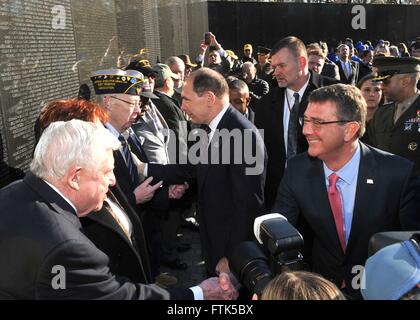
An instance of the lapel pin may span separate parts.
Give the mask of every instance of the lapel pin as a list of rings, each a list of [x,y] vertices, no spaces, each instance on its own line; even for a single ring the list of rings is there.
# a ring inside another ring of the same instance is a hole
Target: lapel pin
[[[366,182],[368,184],[374,184],[374,183],[373,179],[367,179]]]

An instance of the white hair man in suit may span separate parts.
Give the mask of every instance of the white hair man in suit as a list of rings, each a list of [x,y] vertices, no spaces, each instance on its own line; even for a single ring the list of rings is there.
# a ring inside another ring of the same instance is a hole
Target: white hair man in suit
[[[110,186],[115,184],[113,151],[119,148],[120,142],[101,125],[77,120],[72,120],[67,122],[54,122],[44,131],[37,145],[29,172],[24,179],[10,185],[0,191],[0,250],[2,258],[0,262],[0,298],[21,299],[178,299],[209,298],[221,299],[232,297],[235,292],[226,275],[219,279],[215,278],[206,280],[197,287],[190,289],[173,289],[165,290],[155,285],[146,285],[131,282],[128,278],[112,274],[109,269],[109,258],[84,235],[79,218],[101,209]]]

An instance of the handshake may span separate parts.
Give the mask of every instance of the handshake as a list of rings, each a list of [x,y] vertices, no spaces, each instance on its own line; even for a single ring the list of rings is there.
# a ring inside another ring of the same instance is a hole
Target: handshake
[[[204,295],[204,300],[235,300],[238,298],[238,294],[237,287],[232,283],[236,283],[236,281],[230,277],[231,273],[220,272],[219,277],[209,278],[203,281],[199,286],[202,290]]]

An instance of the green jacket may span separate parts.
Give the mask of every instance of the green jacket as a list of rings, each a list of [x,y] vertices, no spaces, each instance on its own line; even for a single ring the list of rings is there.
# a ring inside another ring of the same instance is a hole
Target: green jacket
[[[419,151],[420,145],[420,96],[414,102],[402,115],[394,125],[394,119],[395,103],[390,103],[378,108],[373,118],[369,123],[367,127],[366,137],[365,141],[375,147],[403,157],[415,162],[416,172],[420,176],[420,155]]]

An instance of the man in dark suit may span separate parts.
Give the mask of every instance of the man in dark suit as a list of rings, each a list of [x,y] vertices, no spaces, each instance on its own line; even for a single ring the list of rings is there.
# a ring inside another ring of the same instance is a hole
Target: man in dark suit
[[[338,55],[339,59],[336,63],[339,69],[339,73],[341,82],[348,84],[356,85],[359,78],[359,63],[355,61],[351,60],[350,51],[349,47],[345,44],[341,44],[338,48]]]
[[[76,120],[65,122],[54,122],[44,131],[36,148],[30,171],[24,179],[9,185],[0,191],[0,254],[0,298],[20,299],[190,299],[200,296],[218,298],[232,297],[233,290],[228,278],[224,275],[223,280],[209,279],[193,289],[177,289],[165,290],[154,285],[146,285],[131,282],[128,278],[111,273],[109,267],[109,258],[84,235],[79,218],[92,212],[101,210],[104,201],[107,197],[108,187],[115,183],[112,150],[118,149],[119,143],[102,125]]]
[[[162,179],[168,183],[179,183],[189,179],[197,180],[198,203],[201,241],[207,269],[209,274],[228,270],[227,257],[231,255],[236,246],[243,241],[253,239],[253,220],[263,212],[263,194],[266,156],[262,139],[254,126],[240,113],[229,105],[228,85],[222,75],[205,67],[192,73],[187,80],[182,93],[183,104],[182,108],[195,124],[203,124],[208,134],[203,130],[198,130],[200,141],[190,149],[189,158],[191,164],[185,165],[172,165],[162,166],[150,164],[146,167],[147,174],[158,180]],[[193,150],[197,150],[200,145],[199,157],[194,157]]]
[[[302,133],[302,129],[298,120],[306,110],[308,95],[314,90],[323,86],[331,84],[333,80],[328,80],[321,76],[308,70],[308,62],[305,45],[301,40],[295,37],[286,37],[274,45],[271,54],[271,64],[274,71],[274,75],[278,83],[278,87],[273,89],[260,101],[260,105],[256,108],[255,123],[256,127],[264,130],[264,140],[268,154],[267,177],[265,192],[266,207],[271,208],[275,198],[278,186],[283,175],[287,159],[293,155],[307,150],[308,145]],[[295,93],[299,95],[298,101],[295,97]],[[290,121],[292,115],[293,121]]]
[[[338,84],[313,91],[309,98],[309,104],[303,118],[303,132],[309,144],[308,152],[300,154],[291,159],[283,177],[272,211],[281,213],[302,232],[305,242],[305,250],[304,255],[314,271],[332,281],[346,293],[355,298],[360,298],[354,266],[363,266],[368,256],[368,245],[370,237],[377,232],[405,230],[418,230],[420,226],[418,202],[419,180],[414,174],[414,165],[408,160],[377,150],[358,141],[365,131],[366,104],[359,89],[351,85]]]
[[[247,84],[243,81],[239,79],[234,78],[228,79],[229,93],[229,100],[230,104],[247,118],[250,122],[254,123],[255,118],[255,114],[253,110],[248,107],[251,101],[250,93]]]
[[[367,130],[366,137],[371,145],[378,148],[401,156],[414,162],[416,166],[416,173],[420,176],[420,111],[420,92],[416,86],[419,79],[420,69],[420,59],[412,57],[397,58],[395,57],[374,57],[374,66],[378,68],[378,75],[377,80],[382,81],[381,85],[385,96],[391,102],[378,109],[368,126]]]

